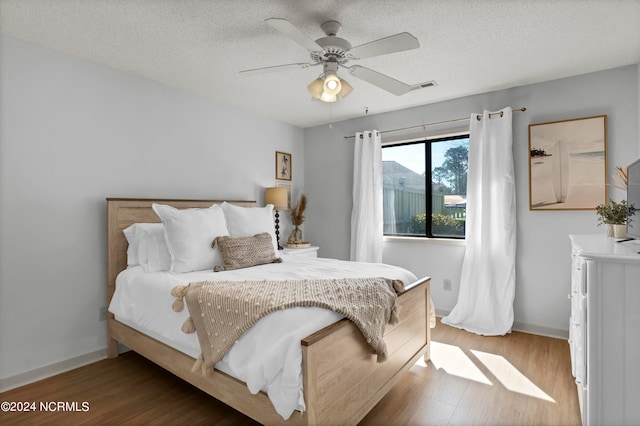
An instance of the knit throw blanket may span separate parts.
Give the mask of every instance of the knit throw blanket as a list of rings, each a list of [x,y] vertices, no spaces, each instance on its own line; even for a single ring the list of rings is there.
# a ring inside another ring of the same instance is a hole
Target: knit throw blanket
[[[399,318],[396,291],[402,288],[400,282],[383,278],[344,278],[340,279],[315,279],[276,281],[269,280],[255,281],[204,281],[174,288],[171,293],[176,299],[173,306],[174,311],[182,311],[185,299],[190,316],[181,328],[184,333],[197,333],[202,353],[194,365],[192,372],[201,369],[203,375],[212,374],[215,362],[220,361],[240,336],[263,317],[272,312],[292,307],[319,307],[329,309],[341,314],[353,322],[360,330],[368,343],[377,354],[378,363],[384,361],[388,355],[383,336],[386,323],[396,324]]]

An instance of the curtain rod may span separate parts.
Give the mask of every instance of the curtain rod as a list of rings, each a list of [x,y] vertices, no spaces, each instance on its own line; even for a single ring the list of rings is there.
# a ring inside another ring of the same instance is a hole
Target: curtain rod
[[[401,128],[382,131],[379,131],[380,134],[399,131],[407,130],[424,127],[455,122],[460,121],[469,120],[471,117],[461,117],[463,118],[458,118],[444,121],[429,123],[413,126]],[[518,109],[514,109],[513,112],[523,112],[527,110],[526,106]],[[494,113],[490,113],[489,116],[490,117],[497,115],[501,115],[502,117],[503,112],[498,112]],[[355,139],[355,134],[350,136],[344,136],[343,139]],[[482,116],[477,114],[477,119],[480,120]]]

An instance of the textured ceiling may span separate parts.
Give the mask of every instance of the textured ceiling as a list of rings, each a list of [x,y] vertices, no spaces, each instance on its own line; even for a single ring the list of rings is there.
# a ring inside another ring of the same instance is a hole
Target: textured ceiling
[[[364,115],[365,106],[372,114],[626,65],[640,63],[640,0],[362,0],[358,1],[230,0],[0,0],[0,30],[5,34],[63,52],[304,128]],[[339,20],[343,27],[339,34],[354,46],[404,31],[418,37],[420,49],[360,60],[356,62],[409,84],[435,80],[438,86],[395,96],[345,73],[339,72],[355,88],[348,97],[333,104],[312,100],[305,86],[319,75],[320,69],[316,67],[248,77],[239,75],[239,70],[309,61],[308,51],[263,22],[270,17],[286,18],[314,39],[324,36],[319,25],[326,20]]]

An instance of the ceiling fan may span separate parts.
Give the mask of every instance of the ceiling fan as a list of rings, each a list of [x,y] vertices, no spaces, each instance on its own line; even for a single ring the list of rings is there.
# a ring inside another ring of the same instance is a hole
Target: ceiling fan
[[[287,20],[280,18],[269,18],[264,21],[275,29],[288,36],[309,51],[312,63],[296,63],[259,68],[240,71],[241,75],[253,75],[279,71],[295,68],[305,68],[322,65],[323,71],[320,77],[311,82],[307,88],[313,97],[326,102],[334,102],[347,96],[353,89],[351,85],[343,79],[338,77],[337,72],[340,67],[348,70],[349,74],[398,96],[407,92],[414,87],[371,69],[357,65],[346,66],[347,62],[418,48],[419,40],[409,33],[404,32],[353,47],[346,39],[336,36],[342,26],[340,22],[332,20],[323,23],[321,27],[326,36],[315,41]]]

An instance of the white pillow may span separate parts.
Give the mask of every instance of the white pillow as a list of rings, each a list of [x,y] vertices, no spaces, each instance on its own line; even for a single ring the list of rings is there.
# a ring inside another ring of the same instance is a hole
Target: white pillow
[[[164,225],[161,223],[136,223],[123,230],[129,244],[127,251],[127,262],[128,266],[132,266],[141,265],[146,272],[168,271],[170,268],[171,260],[167,245],[165,241],[164,232]]]
[[[171,258],[171,272],[187,272],[211,269],[216,265],[221,265],[222,261],[218,249],[211,247],[214,238],[229,235],[226,225],[224,213],[219,205],[213,205],[209,208],[177,209],[171,206],[153,203],[152,207],[164,225],[164,232],[165,238]]]
[[[164,231],[164,227],[161,223],[160,228],[147,231],[139,246],[139,256],[140,264],[143,268],[145,272],[150,272],[169,271],[171,266],[171,258],[165,238]]]
[[[127,266],[134,266],[139,265],[138,255],[139,239],[139,229],[141,224],[133,224],[123,230],[123,232],[128,243],[127,254]]]
[[[279,258],[279,252],[275,232],[275,226],[273,214],[274,205],[268,204],[264,207],[244,207],[238,206],[225,202],[221,205],[225,215],[229,232],[231,237],[243,237],[252,236],[266,231],[271,237],[275,253]]]

